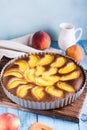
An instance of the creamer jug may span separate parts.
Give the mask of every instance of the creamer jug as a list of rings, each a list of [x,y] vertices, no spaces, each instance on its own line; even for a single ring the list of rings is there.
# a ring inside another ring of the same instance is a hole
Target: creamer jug
[[[78,27],[80,28],[75,28],[75,26],[73,24],[69,23],[61,23],[59,27],[60,27],[60,33],[58,39],[58,43],[59,47],[63,50],[65,50],[69,47],[77,43],[80,39],[82,35],[82,31],[83,33],[82,28]],[[79,35],[77,38],[76,35],[77,31],[79,34]]]

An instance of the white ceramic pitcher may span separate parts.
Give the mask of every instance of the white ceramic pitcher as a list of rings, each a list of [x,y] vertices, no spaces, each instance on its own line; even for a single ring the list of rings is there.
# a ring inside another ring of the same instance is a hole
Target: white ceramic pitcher
[[[58,39],[58,43],[59,47],[63,50],[65,50],[69,47],[77,43],[81,37],[82,35],[82,31],[83,33],[82,28],[78,27],[80,28],[75,28],[75,26],[73,24],[69,23],[61,23],[59,27],[60,27],[60,33]],[[76,38],[76,33],[79,32],[79,36],[77,37]]]

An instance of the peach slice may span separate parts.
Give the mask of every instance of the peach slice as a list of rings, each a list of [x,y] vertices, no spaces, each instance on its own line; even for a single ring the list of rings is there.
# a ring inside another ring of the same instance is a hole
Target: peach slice
[[[54,59],[54,56],[51,54],[46,54],[45,57],[44,57],[41,59],[40,60],[38,63],[38,65],[43,65],[41,66],[46,65],[47,65],[51,63]]]
[[[27,81],[23,79],[15,78],[13,78],[8,82],[7,87],[9,89],[11,89],[16,87],[21,84],[27,84]]]
[[[45,89],[47,93],[53,96],[61,98],[64,97],[64,94],[62,90],[57,89],[53,86],[48,86],[50,87],[46,87],[46,89]]]
[[[54,82],[55,83],[59,81],[60,79],[60,77],[58,76],[50,76],[46,75],[48,76],[43,76],[42,75],[43,79]]]
[[[41,77],[37,77],[39,78],[35,78],[35,81],[37,85],[44,86],[49,86],[54,84],[54,82],[46,80],[45,80]]]
[[[51,67],[58,67],[58,68],[64,65],[66,61],[67,60],[63,57],[58,57],[55,62],[54,61],[51,65]]]
[[[32,92],[32,93],[35,97],[36,98],[39,100],[43,98],[44,96],[44,90],[43,92],[44,88],[36,86],[36,87],[33,88],[31,92]]]
[[[54,130],[54,129],[46,125],[42,124],[38,122],[35,122],[30,128],[30,130]]]
[[[63,76],[61,76],[60,80],[63,81],[65,81],[75,79],[79,77],[80,76],[80,72],[79,71],[75,71],[67,75]]]
[[[75,90],[73,86],[68,84],[64,82],[58,82],[57,84],[58,88],[59,88],[65,91],[73,93],[75,92]]]
[[[76,65],[72,62],[68,63],[65,67],[62,67],[61,70],[60,68],[58,72],[61,74],[65,74],[70,72],[76,69]]]
[[[28,62],[30,67],[35,67],[38,62],[40,58],[39,56],[31,54],[29,57],[29,62]]]
[[[27,94],[28,90],[32,88],[33,86],[28,84],[26,85],[20,85],[17,90],[16,93],[18,97],[22,98]]]
[[[45,70],[46,69],[42,66],[37,66],[36,69],[35,75],[38,76],[42,75]]]
[[[23,72],[25,72],[28,68],[29,67],[27,62],[23,60],[18,60],[20,61],[15,61],[15,64],[19,65],[20,70]]]
[[[9,70],[4,73],[4,77],[10,76],[14,76],[19,78],[23,78],[23,75],[19,72],[16,70],[11,70],[13,69]]]
[[[28,82],[34,82],[35,80],[35,75],[34,77],[35,69],[33,68],[31,69],[27,71],[26,70],[25,77],[26,78]]]
[[[57,68],[50,68],[49,70],[44,72],[43,74],[44,78],[45,76],[49,76],[57,73]]]

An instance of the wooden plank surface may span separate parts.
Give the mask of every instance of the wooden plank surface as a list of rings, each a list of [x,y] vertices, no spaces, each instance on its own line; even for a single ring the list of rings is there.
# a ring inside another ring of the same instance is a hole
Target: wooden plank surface
[[[39,114],[43,115],[48,116],[59,118],[69,120],[76,122],[79,122],[81,115],[82,110],[84,103],[84,102],[86,98],[87,92],[87,83],[86,81],[86,86],[84,91],[80,97],[73,103],[69,105],[62,108],[51,110],[35,110],[24,108],[13,102],[9,99],[8,98],[4,93],[2,88],[0,85],[0,106],[4,106],[13,108],[23,110],[28,111]],[[1,69],[2,67],[9,59],[6,59],[5,57],[1,60],[0,67]],[[85,71],[86,73],[87,76],[87,71]]]

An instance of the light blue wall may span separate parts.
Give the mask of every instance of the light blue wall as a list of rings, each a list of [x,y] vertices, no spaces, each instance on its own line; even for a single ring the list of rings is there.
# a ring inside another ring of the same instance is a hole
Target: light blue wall
[[[70,22],[74,24],[78,27],[80,27],[79,26],[83,28],[83,34],[82,39],[87,39],[87,0],[0,0],[0,39],[7,39],[17,37],[25,34],[32,33],[36,31],[41,30],[48,32],[52,37],[53,40],[57,40],[57,39],[59,32],[59,24],[62,22]]]

